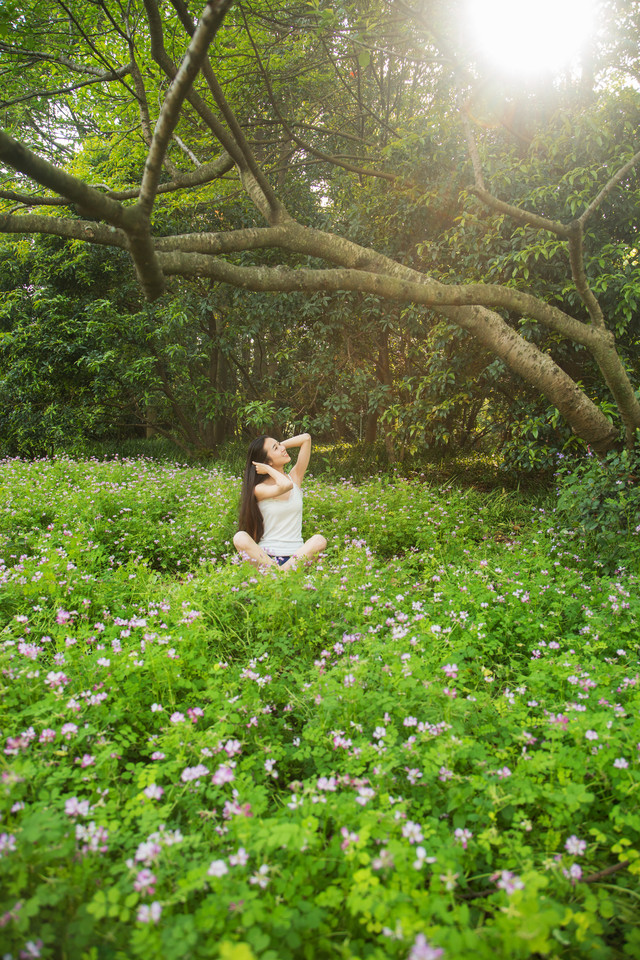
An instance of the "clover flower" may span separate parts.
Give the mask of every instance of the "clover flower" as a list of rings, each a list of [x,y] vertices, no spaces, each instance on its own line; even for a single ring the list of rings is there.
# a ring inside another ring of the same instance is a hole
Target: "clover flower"
[[[468,840],[473,837],[473,833],[469,830],[465,828],[458,828],[454,831],[454,835],[456,839],[461,845],[463,849],[467,849],[468,844]]]
[[[141,905],[138,910],[137,921],[143,923],[152,923],[157,924],[160,918],[162,911],[162,905],[158,902],[155,901],[149,905]]]
[[[415,939],[407,958],[407,960],[437,960],[444,955],[444,951],[442,948],[438,948],[432,947],[426,938],[423,934],[418,934]]]
[[[259,886],[261,889],[265,889],[268,885],[270,881],[268,874],[270,867],[266,864],[262,864],[256,873],[252,875],[249,879],[250,884]]]
[[[337,782],[335,777],[320,777],[317,782],[317,788],[318,790],[335,792],[337,788]]]
[[[235,779],[235,775],[231,766],[225,765],[220,765],[212,777],[212,783],[215,785],[222,785],[231,782]]]
[[[4,832],[0,834],[0,855],[12,852],[16,850],[16,839],[15,835]]]
[[[341,849],[345,852],[352,843],[357,843],[359,839],[359,835],[354,832],[350,832],[346,827],[342,827],[340,832],[343,838],[341,845]]]
[[[563,867],[563,875],[574,883],[582,878],[582,869],[579,864],[573,863],[568,870]]]
[[[186,767],[181,774],[181,780],[186,783],[195,781],[208,774],[209,772],[208,768],[203,764],[199,764],[193,767]]]
[[[425,848],[421,846],[416,846],[415,853],[416,859],[413,863],[414,869],[419,870],[426,863],[436,863],[436,857],[427,855]]]
[[[583,856],[587,847],[586,841],[581,839],[574,835],[572,835],[565,842],[565,849],[570,855]]]
[[[229,857],[229,861],[230,865],[235,866],[245,866],[249,859],[249,857],[244,847],[240,847],[237,852]]]
[[[143,868],[137,875],[133,883],[134,890],[144,895],[153,895],[157,881],[156,876],[147,868]]]
[[[65,813],[69,816],[73,817],[78,816],[88,816],[92,808],[91,807],[88,800],[79,800],[75,797],[65,800]]]
[[[83,854],[90,852],[98,852],[103,853],[107,851],[108,831],[103,826],[97,825],[92,820],[88,825],[76,824],[76,839],[84,844],[79,848]]]
[[[500,889],[505,891],[509,896],[517,890],[523,889],[525,885],[521,878],[506,869],[493,875],[492,879],[496,880],[496,886]]]
[[[402,826],[402,836],[407,839],[408,839],[411,844],[420,843],[424,838],[422,831],[421,825],[410,820]]]
[[[150,799],[160,799],[165,792],[163,788],[155,784],[149,784],[143,791],[146,797]]]

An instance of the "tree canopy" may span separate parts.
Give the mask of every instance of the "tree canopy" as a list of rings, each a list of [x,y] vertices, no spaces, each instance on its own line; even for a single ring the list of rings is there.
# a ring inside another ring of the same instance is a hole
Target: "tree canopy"
[[[419,420],[423,404],[441,401],[434,355],[443,349],[443,331],[452,363],[445,370],[461,409],[473,399],[461,376],[489,376],[494,359],[545,397],[577,436],[602,453],[624,438],[631,446],[640,427],[640,405],[631,372],[638,348],[637,303],[638,117],[637,62],[626,38],[637,29],[635,6],[609,0],[599,34],[572,75],[534,87],[508,83],[473,53],[465,30],[465,2],[345,3],[214,0],[198,8],[183,2],[80,0],[20,4],[8,1],[0,14],[2,89],[0,232],[22,238],[37,235],[61,238],[70,252],[91,244],[129,257],[159,329],[190,282],[205,284],[213,315],[233,316],[223,340],[243,344],[228,362],[251,382],[254,365],[244,363],[271,328],[304,330],[303,298],[320,294],[324,304],[312,323],[332,317],[319,338],[349,337],[345,303],[356,303],[364,357],[343,371],[355,391],[366,360],[380,389],[389,388],[391,375],[384,362],[390,336],[403,345],[394,362],[401,387],[384,409],[399,428],[408,396]],[[232,313],[222,285],[256,292],[287,294],[280,312],[257,300],[255,324]],[[153,369],[176,399],[167,364],[156,352]],[[207,324],[203,335],[225,356],[219,329]],[[370,388],[364,413],[372,424],[381,410]],[[224,409],[225,376],[217,366],[216,404]],[[306,349],[297,349],[303,381]]]

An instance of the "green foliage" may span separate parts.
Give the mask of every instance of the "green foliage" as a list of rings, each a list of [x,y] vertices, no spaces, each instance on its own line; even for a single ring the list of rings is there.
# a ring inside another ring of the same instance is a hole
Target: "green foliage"
[[[557,510],[565,524],[585,536],[605,560],[620,556],[619,543],[621,537],[629,544],[635,544],[630,553],[629,559],[637,554],[640,548],[638,537],[640,533],[640,450],[624,450],[620,452],[612,451],[601,459],[589,452],[579,460],[572,459],[560,460],[557,472]]]
[[[635,906],[640,890],[638,619],[640,612],[637,569],[606,576],[575,533],[569,546],[551,511],[510,494],[484,494],[373,478],[366,484],[312,482],[305,495],[307,527],[325,532],[330,550],[314,566],[263,575],[227,553],[238,482],[222,472],[131,460],[102,462],[63,459],[29,464],[14,459],[1,464],[0,718],[4,755],[0,845],[0,914],[5,952],[97,958],[291,960],[421,957],[428,943],[448,957],[622,960],[637,953]]]

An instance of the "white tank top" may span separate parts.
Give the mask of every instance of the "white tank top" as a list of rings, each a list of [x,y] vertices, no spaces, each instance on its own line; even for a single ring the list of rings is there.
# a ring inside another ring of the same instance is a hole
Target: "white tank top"
[[[264,532],[259,544],[270,556],[290,556],[302,547],[304,542],[302,538],[302,516],[303,500],[301,488],[294,483],[287,499],[269,498],[258,502],[258,506],[263,518]]]

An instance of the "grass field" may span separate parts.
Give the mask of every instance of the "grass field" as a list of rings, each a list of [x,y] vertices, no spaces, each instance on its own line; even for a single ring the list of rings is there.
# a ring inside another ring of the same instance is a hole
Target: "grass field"
[[[238,483],[229,472],[140,459],[59,461],[0,463],[0,673],[3,750],[0,837],[0,942],[4,958],[287,960],[301,958],[590,958],[640,958],[640,808],[640,704],[638,571],[621,539],[616,562],[563,526],[550,500],[374,476],[366,481],[311,479],[305,494],[305,535],[324,532],[330,547],[316,564],[288,573],[259,574],[232,554]]]

